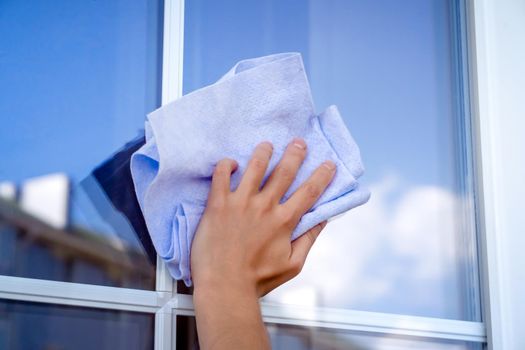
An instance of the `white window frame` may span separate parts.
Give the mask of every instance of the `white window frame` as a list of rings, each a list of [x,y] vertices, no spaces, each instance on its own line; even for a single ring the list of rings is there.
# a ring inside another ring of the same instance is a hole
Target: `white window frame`
[[[510,349],[519,342],[520,334],[509,331],[509,323],[521,318],[510,311],[513,301],[509,286],[525,289],[524,282],[514,282],[506,269],[511,258],[525,264],[523,256],[515,254],[509,257],[509,242],[513,242],[520,232],[507,226],[508,216],[502,215],[498,205],[512,199],[518,204],[517,195],[509,192],[501,193],[496,191],[500,184],[508,179],[500,172],[494,171],[495,152],[509,150],[495,134],[494,127],[498,125],[498,117],[503,110],[495,97],[505,93],[501,87],[496,92],[493,83],[499,78],[494,69],[495,64],[501,63],[502,58],[491,51],[498,41],[494,36],[497,30],[504,28],[501,22],[507,12],[521,9],[520,0],[505,0],[498,3],[487,0],[466,0],[467,37],[471,53],[468,58],[470,97],[467,108],[471,110],[473,122],[474,154],[477,166],[479,222],[480,266],[484,322],[474,322],[317,307],[305,307],[261,303],[264,320],[271,323],[318,327],[354,331],[364,331],[383,335],[390,334],[424,338],[487,342],[489,349]],[[176,285],[159,258],[157,268],[156,290],[152,291],[111,287],[6,276],[0,276],[0,298],[5,299],[116,310],[134,311],[155,314],[155,350],[175,349],[176,325],[175,315],[194,315],[191,296],[176,293]],[[162,89],[162,104],[182,96],[184,17],[184,0],[164,0],[164,31]],[[515,99],[515,107],[525,115],[524,107]],[[494,11],[503,2],[507,11]],[[524,173],[524,165],[515,164],[519,172]],[[524,73],[517,80],[525,86]],[[525,150],[525,142],[521,139],[521,148]],[[506,240],[507,246],[501,242],[503,236]],[[508,43],[506,47],[511,50],[512,43]],[[525,24],[520,27],[525,33]],[[525,314],[522,307],[519,315]],[[516,210],[510,214],[519,215]]]

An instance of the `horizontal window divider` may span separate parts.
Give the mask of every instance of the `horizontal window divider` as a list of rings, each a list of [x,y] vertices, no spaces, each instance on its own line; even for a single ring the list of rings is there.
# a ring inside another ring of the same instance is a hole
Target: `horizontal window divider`
[[[475,322],[405,315],[327,308],[322,307],[298,306],[261,302],[261,309],[265,322],[271,323],[304,326],[385,334],[391,334],[422,338],[441,339],[476,342],[486,342],[486,331],[483,322]],[[178,315],[193,316],[194,312],[192,299],[190,295],[178,294],[170,303],[174,309],[174,313]]]
[[[83,307],[98,308],[138,312],[155,313],[170,300],[171,293],[134,289],[103,286],[56,281],[33,279],[29,278],[6,276],[0,276],[0,299],[45,303]]]

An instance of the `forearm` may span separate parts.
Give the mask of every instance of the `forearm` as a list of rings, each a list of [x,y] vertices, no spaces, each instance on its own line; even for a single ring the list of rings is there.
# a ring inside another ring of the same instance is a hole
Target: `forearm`
[[[256,292],[245,288],[235,288],[230,285],[226,288],[227,283],[223,281],[222,286],[216,287],[209,286],[195,287],[194,302],[200,346],[206,350],[212,349],[216,350],[237,348],[242,349],[270,349],[269,339],[263,322]]]

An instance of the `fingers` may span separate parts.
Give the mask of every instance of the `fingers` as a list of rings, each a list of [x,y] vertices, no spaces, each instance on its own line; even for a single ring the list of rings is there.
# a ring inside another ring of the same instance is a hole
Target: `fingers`
[[[279,163],[270,176],[262,191],[268,197],[275,202],[279,202],[286,192],[294,180],[299,169],[306,156],[306,143],[301,138],[295,138],[287,147]]]
[[[296,220],[298,221],[302,215],[310,209],[319,198],[328,186],[335,175],[336,169],[336,164],[332,161],[328,160],[318,167],[312,174],[283,205],[284,209],[293,212],[296,216]]]
[[[306,260],[308,254],[320,233],[323,230],[327,223],[327,221],[324,221],[310,229],[301,236],[291,243],[292,245],[292,251],[290,261],[292,273],[296,275],[299,274]]]
[[[236,161],[231,159],[226,158],[219,161],[214,169],[209,197],[209,201],[213,201],[215,199],[221,199],[230,192],[230,182],[231,174],[237,169],[238,165]]]
[[[259,192],[259,189],[273,152],[273,147],[271,143],[267,142],[263,142],[256,146],[252,155],[252,157],[247,166],[246,170],[238,187],[237,191],[249,194],[253,194]]]

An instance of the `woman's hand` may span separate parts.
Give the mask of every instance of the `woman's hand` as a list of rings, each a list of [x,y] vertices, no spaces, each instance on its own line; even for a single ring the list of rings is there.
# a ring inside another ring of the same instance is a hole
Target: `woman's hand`
[[[302,215],[309,210],[329,184],[335,172],[335,164],[330,161],[323,163],[299,189],[284,203],[280,204],[281,199],[292,183],[306,155],[306,145],[302,139],[294,139],[287,148],[281,160],[261,190],[261,183],[272,154],[272,147],[270,143],[263,143],[257,146],[239,186],[234,192],[230,192],[230,175],[237,169],[236,161],[225,159],[219,162],[215,170],[208,202],[195,236],[192,248],[191,260],[192,276],[196,291],[203,287],[218,288],[225,285],[245,290],[260,297],[297,275],[303,266],[309,251],[325,223],[320,224],[291,243],[290,238]]]
[[[281,160],[261,189],[261,184],[272,154],[272,144],[265,142],[257,146],[236,191],[230,191],[230,177],[237,167],[236,161],[225,159],[218,163],[214,172],[206,209],[199,224],[191,249],[191,269],[194,286],[194,297],[198,327],[203,348],[223,343],[217,340],[210,342],[206,340],[217,338],[243,341],[243,337],[248,341],[259,338],[264,343],[260,330],[264,328],[258,312],[258,298],[294,277],[301,271],[309,251],[326,222],[319,224],[291,243],[291,235],[303,214],[309,210],[328,186],[336,171],[334,162],[328,160],[321,164],[285,203],[280,202],[292,183],[306,155],[306,143],[301,139],[294,139],[288,146]],[[215,319],[212,305],[217,304],[226,305],[220,318]],[[213,332],[215,322],[221,322],[229,331]],[[252,343],[230,343],[226,344],[237,348],[254,346]],[[255,306],[258,315],[247,317]],[[246,336],[252,329],[257,329],[252,338]],[[253,327],[240,331],[251,322]],[[234,321],[230,328],[226,319]],[[206,336],[211,333],[217,336]]]

